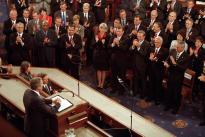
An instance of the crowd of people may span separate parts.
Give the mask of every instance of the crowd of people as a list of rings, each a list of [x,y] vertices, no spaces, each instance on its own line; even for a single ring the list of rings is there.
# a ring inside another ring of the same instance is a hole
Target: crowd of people
[[[40,8],[39,11],[31,10],[32,8],[26,0],[20,0],[15,3],[17,9],[11,9],[9,13],[9,19],[4,22],[4,28],[3,32],[6,36],[5,43],[5,47],[7,51],[7,62],[14,65],[20,65],[22,61],[29,61],[33,66],[46,67],[57,67],[79,80],[79,73],[80,65],[84,59],[87,65],[93,65],[96,70],[97,82],[96,88],[100,89],[104,88],[107,75],[110,71],[112,93],[116,92],[120,95],[124,94],[125,90],[119,82],[119,78],[126,82],[126,74],[129,69],[133,72],[132,86],[133,90],[133,96],[139,95],[141,99],[144,98],[148,101],[154,101],[156,105],[163,103],[165,104],[165,111],[172,109],[173,114],[178,113],[181,101],[181,91],[185,72],[188,68],[196,72],[196,77],[193,90],[193,99],[197,96],[200,91],[204,91],[204,85],[203,81],[205,73],[205,47],[204,43],[205,37],[205,9],[199,9],[195,8],[195,0],[187,0],[184,8],[181,3],[176,0],[172,0],[168,2],[165,0],[129,0],[131,1],[122,0],[117,6],[115,19],[107,21],[106,16],[107,11],[106,0],[97,0],[77,1],[52,0],[49,9],[44,7]],[[167,94],[164,94],[162,83],[166,73],[167,81]],[[205,116],[202,124],[205,125]]]

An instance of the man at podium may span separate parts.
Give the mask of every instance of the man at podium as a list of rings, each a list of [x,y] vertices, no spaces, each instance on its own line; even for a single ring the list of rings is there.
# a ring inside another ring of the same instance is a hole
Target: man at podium
[[[25,116],[25,126],[24,128],[26,133],[28,137],[46,137],[46,117],[47,119],[49,115],[55,115],[55,114],[60,106],[60,100],[58,99],[51,101],[53,100],[42,98],[39,93],[41,90],[42,92],[43,84],[42,79],[38,77],[35,77],[30,81],[30,85],[31,89],[27,89],[24,94],[23,99],[26,115]],[[52,107],[49,105],[47,104],[52,104],[53,102],[54,106]]]

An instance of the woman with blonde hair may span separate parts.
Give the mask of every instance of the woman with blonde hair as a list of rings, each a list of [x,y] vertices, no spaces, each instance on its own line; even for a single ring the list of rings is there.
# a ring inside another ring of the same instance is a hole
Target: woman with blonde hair
[[[109,59],[108,48],[109,38],[107,33],[108,29],[108,27],[106,23],[102,23],[99,25],[99,29],[94,38],[92,42],[92,46],[94,50],[93,55],[93,63],[95,68],[97,72],[97,81],[98,83],[97,88],[102,89],[103,89],[106,77],[106,72],[109,68]]]

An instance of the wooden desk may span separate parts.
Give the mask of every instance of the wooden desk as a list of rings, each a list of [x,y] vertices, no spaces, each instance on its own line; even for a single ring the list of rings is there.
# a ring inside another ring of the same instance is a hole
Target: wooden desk
[[[68,89],[72,91],[77,95],[78,95],[89,103],[92,107],[101,112],[107,116],[113,119],[113,121],[116,121],[128,128],[130,128],[130,110],[109,98],[97,91],[89,87],[83,83],[78,81],[72,77],[68,75],[57,69],[49,68],[35,68],[35,67],[31,69],[33,73],[41,73],[39,72],[47,73],[50,79],[55,82],[60,84],[63,88]],[[133,120],[132,131],[138,135],[138,136],[151,137],[173,137],[176,136],[158,126],[155,124],[145,119],[141,116],[133,112]],[[14,67],[13,69],[14,73],[19,73],[19,67]],[[79,85],[79,91],[81,92],[78,92],[78,83]]]

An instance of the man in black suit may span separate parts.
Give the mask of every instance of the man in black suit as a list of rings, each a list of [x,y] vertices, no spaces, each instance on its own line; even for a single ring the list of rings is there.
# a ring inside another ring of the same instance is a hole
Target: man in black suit
[[[99,24],[105,21],[105,12],[106,4],[106,0],[93,0],[95,1],[94,4],[94,8],[96,20]]]
[[[125,34],[122,26],[119,26],[116,30],[116,35],[112,36],[110,39],[109,45],[111,52],[111,65],[112,79],[111,77],[112,90],[111,92],[113,93],[117,91],[118,91],[120,95],[124,93],[124,91],[122,87],[120,85],[118,81],[117,77],[122,78],[120,79],[125,80],[125,74],[127,67],[127,56],[129,47],[127,43],[128,38],[127,37]]]
[[[25,123],[24,128],[26,133],[28,137],[46,137],[46,124],[47,126],[46,119],[50,116],[55,115],[55,114],[60,106],[60,101],[59,99],[55,100],[47,99],[41,97],[39,93],[40,92],[42,91],[42,87],[43,83],[41,78],[37,77],[35,78],[34,78],[30,81],[30,85],[31,89],[27,89],[24,94],[23,98],[23,102],[25,107],[25,114],[26,112],[25,119]],[[52,107],[47,104],[50,104],[53,103],[56,105]]]
[[[67,34],[63,35],[61,38],[60,43],[60,47],[62,52],[61,53],[61,59],[62,69],[67,73],[74,77],[74,78],[79,79],[79,66],[80,54],[79,50],[82,48],[82,40],[80,36],[81,35],[76,34],[74,31],[75,28],[74,28],[73,24],[70,24],[67,29]]]
[[[131,6],[134,13],[134,15],[138,15],[142,17],[142,19],[145,19],[146,18],[147,6],[146,7],[147,3],[146,0],[131,0]]]
[[[14,2],[16,10],[17,10],[18,16],[18,17],[22,17],[22,16],[24,9],[28,8],[29,4],[28,6],[28,0],[15,0]]]
[[[179,19],[180,23],[180,25],[183,26],[187,18],[188,19],[192,19],[195,23],[195,19],[196,20],[198,15],[198,11],[194,8],[195,4],[195,1],[193,0],[187,0],[186,4],[187,6],[183,8],[182,9],[180,17],[180,21]]]
[[[41,77],[43,82],[43,86],[42,90],[48,94],[48,95],[52,95],[53,94],[58,93],[58,91],[54,89],[53,88],[51,82],[49,80],[48,75],[44,73],[40,73],[39,76],[40,77]]]
[[[10,47],[11,54],[9,54],[9,58],[11,59],[11,64],[16,65],[20,65],[22,61],[30,61],[31,57],[30,53],[31,53],[32,44],[31,41],[31,36],[28,34],[24,32],[24,24],[21,22],[20,22],[16,24],[16,28],[17,32],[12,33],[10,36],[10,43],[9,47]]]
[[[162,21],[165,19],[166,8],[167,4],[167,0],[151,0],[151,2],[149,6],[150,6],[151,10],[157,10],[158,14],[158,18],[161,22]]]
[[[17,11],[14,9],[12,9],[9,13],[9,19],[4,22],[3,33],[5,36],[6,34],[5,42],[5,46],[4,44],[6,51],[7,49],[7,59],[8,63],[11,63],[11,59],[9,58],[11,53],[10,49],[9,45],[10,46],[9,42],[10,34],[13,34],[11,33],[16,32],[16,30],[15,26],[17,22]]]
[[[176,39],[176,33],[178,32],[179,28],[179,24],[177,20],[177,17],[176,12],[172,11],[173,12],[170,12],[168,16],[168,20],[165,21],[164,26],[166,26],[165,29],[165,33],[166,33],[168,38],[167,39],[167,44],[170,45],[171,41]]]
[[[128,26],[128,28],[126,32],[126,33],[132,35],[130,34],[135,34],[140,30],[142,30],[146,32],[146,26],[143,24],[141,16],[137,15],[134,17],[134,23]]]
[[[121,26],[125,27],[124,28],[124,30],[127,30],[130,23],[129,19],[128,19],[126,10],[122,9],[119,11],[119,16],[121,24]]]
[[[25,26],[24,31],[25,32],[27,33],[28,31],[28,24],[30,20],[29,15],[29,10],[28,9],[24,9],[23,12],[23,16],[19,18],[19,22],[20,20],[23,24],[24,22],[24,28]]]
[[[72,20],[73,15],[72,11],[68,10],[67,11],[67,6],[66,2],[62,1],[60,4],[60,10],[56,11],[54,15],[54,18],[59,17],[63,18],[62,19],[62,26],[66,28],[67,25],[68,27],[69,22],[73,21]]]
[[[172,1],[168,3],[167,6],[167,15],[171,12],[173,11],[176,12],[177,18],[177,20],[180,16],[182,8],[182,5],[176,0],[170,0]]]
[[[200,34],[204,39],[205,37],[205,7],[204,10],[200,10],[199,12],[200,14],[198,22],[197,21],[198,30]]]
[[[154,43],[153,42],[154,38],[159,37],[157,36],[161,36],[163,39],[163,45],[162,46],[168,49],[169,49],[169,44],[167,44],[167,35],[164,30],[162,25],[163,24],[159,22],[155,22],[153,25],[151,35],[151,41],[153,45]]]
[[[168,61],[165,61],[164,64],[165,67],[168,68],[168,86],[166,100],[166,106],[164,110],[166,111],[172,108],[173,109],[172,114],[177,114],[181,104],[181,91],[183,83],[185,70],[187,69],[190,62],[190,58],[189,54],[185,52],[184,47],[185,49],[185,43],[183,42],[179,42],[177,46],[176,50],[172,50],[170,53]]]
[[[80,20],[80,24],[84,26],[85,30],[84,31],[85,36],[84,34],[85,47],[87,59],[87,64],[91,64],[92,62],[93,56],[92,58],[93,52],[92,47],[90,46],[91,44],[92,36],[94,36],[93,32],[93,28],[96,23],[95,17],[93,12],[91,11],[90,10],[90,4],[88,3],[84,3],[82,8],[82,12],[79,12]]]
[[[168,55],[168,50],[166,48],[162,47],[163,40],[162,37],[159,36],[155,38],[154,43],[155,46],[151,48],[151,52],[149,58],[150,62],[149,63],[149,75],[151,87],[149,94],[149,95],[148,99],[151,100],[153,99],[154,100],[156,105],[159,105],[160,101],[162,101],[163,98],[162,83],[165,68],[164,67],[163,61],[165,61]]]
[[[196,28],[193,27],[194,21],[191,19],[187,19],[185,22],[185,28],[184,28],[180,30],[185,32],[185,37],[186,35],[185,39],[189,47],[194,47],[195,39],[198,35],[199,34]]]
[[[55,31],[51,29],[49,29],[48,23],[47,21],[43,21],[42,24],[42,29],[36,33],[35,38],[38,48],[39,58],[39,63],[38,65],[45,67],[55,67],[55,47],[57,43],[57,36]]]
[[[135,96],[138,92],[140,95],[140,97],[144,98],[146,94],[147,90],[146,91],[147,85],[147,79],[146,81],[147,75],[147,66],[149,50],[150,46],[148,41],[145,40],[145,36],[146,36],[145,32],[143,30],[139,30],[137,33],[137,39],[134,39],[133,42],[132,46],[130,48],[131,52],[133,52],[133,64],[134,78],[133,83],[134,81],[134,88],[133,92]]]
[[[60,59],[61,53],[59,42],[60,42],[61,35],[62,36],[66,33],[66,29],[62,26],[61,27],[62,21],[61,17],[56,17],[55,19],[55,23],[50,29],[54,30],[56,33],[57,38],[57,42],[55,48],[56,46],[56,66],[59,67],[61,66],[60,61],[61,63]]]

